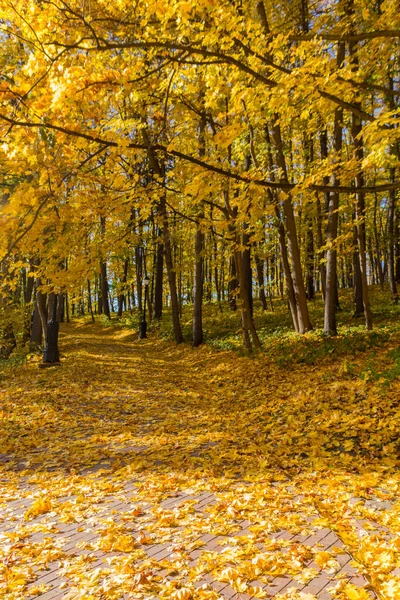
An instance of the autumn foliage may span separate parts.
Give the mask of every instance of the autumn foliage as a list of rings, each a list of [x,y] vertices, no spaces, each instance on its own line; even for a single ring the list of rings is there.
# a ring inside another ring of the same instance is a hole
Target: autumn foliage
[[[337,286],[355,288],[355,314],[364,314],[367,329],[373,322],[367,285],[388,281],[395,302],[400,271],[399,216],[396,200],[398,159],[398,56],[399,17],[396,2],[345,1],[308,5],[306,0],[293,3],[177,1],[146,3],[116,2],[11,2],[1,1],[1,165],[3,190],[1,247],[3,287],[8,296],[34,278],[39,293],[70,294],[69,301],[108,315],[112,304],[118,301],[120,313],[135,302],[142,311],[142,278],[147,273],[151,278],[148,306],[159,319],[166,299],[171,306],[175,340],[181,342],[180,305],[193,302],[193,344],[202,343],[202,300],[238,300],[246,348],[261,345],[252,318],[252,288],[256,286],[265,310],[268,296],[286,295],[294,329],[301,334],[313,328],[307,303],[319,290],[325,299],[324,332],[336,335]]]

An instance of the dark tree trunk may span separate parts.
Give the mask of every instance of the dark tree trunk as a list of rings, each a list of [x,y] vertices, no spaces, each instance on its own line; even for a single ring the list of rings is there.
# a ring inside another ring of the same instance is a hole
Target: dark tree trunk
[[[154,289],[154,318],[160,320],[162,317],[163,291],[163,281],[164,259],[164,246],[161,240],[163,235],[161,229],[158,232],[158,238],[156,254],[155,284]]]
[[[395,275],[396,283],[400,285],[400,210],[397,206],[396,211],[396,220],[394,230],[395,232],[394,237],[395,255],[396,271]]]
[[[34,286],[34,277],[32,276],[28,276],[27,279],[25,291],[24,296],[24,300],[26,304],[30,303],[32,299],[33,290]],[[31,266],[30,273],[34,272]]]
[[[289,261],[297,312],[298,332],[303,333],[312,329],[311,322],[309,316],[305,289],[302,271],[300,253],[295,220],[291,195],[289,192],[282,203],[288,240],[288,253]],[[276,163],[281,173],[281,181],[285,183],[289,182],[287,174],[286,160],[283,150],[283,145],[280,127],[276,116],[274,116],[271,130],[276,152]]]
[[[95,321],[93,311],[92,301],[91,292],[91,287],[90,280],[87,280],[87,284],[88,302],[88,312],[90,312],[92,321],[93,322]]]
[[[326,277],[326,263],[322,262],[325,257],[325,251],[322,249],[324,245],[323,238],[323,227],[322,229],[323,221],[322,212],[320,200],[318,194],[316,198],[317,210],[316,226],[317,232],[318,258],[318,266],[320,278],[320,283],[322,294],[322,298],[325,299]]]
[[[307,228],[306,233],[306,250],[307,254],[306,275],[306,294],[308,300],[315,300],[315,285],[314,262],[314,247],[313,228],[312,219],[308,214],[306,224]]]
[[[243,234],[242,239],[243,245],[245,248],[242,253],[242,260],[243,276],[245,280],[246,284],[246,288],[248,296],[248,303],[250,310],[251,317],[253,315],[253,308],[252,279],[251,256],[251,247],[249,241],[249,235],[246,230]]]
[[[196,229],[195,240],[195,268],[194,272],[193,311],[193,346],[198,346],[203,343],[202,307],[203,295],[204,267],[204,263],[202,254],[204,245],[204,235],[199,224]]]
[[[364,177],[362,169],[362,163],[364,155],[362,132],[362,121],[360,117],[353,112],[351,118],[351,134],[353,142],[353,153],[358,165],[358,169],[354,180],[356,195],[355,207],[356,219],[356,230],[359,260],[358,264],[359,270],[359,280],[362,290],[362,298],[366,327],[368,330],[372,329],[372,315],[370,307],[367,277],[366,240],[365,217],[365,196],[363,192],[357,190],[363,187],[364,183]],[[356,51],[357,41],[349,41],[349,59],[353,70],[356,74],[359,66],[358,57]],[[354,16],[354,0],[348,0],[346,10],[349,17]],[[355,100],[354,105],[361,110],[361,103]],[[356,305],[356,313],[359,308]]]
[[[262,347],[256,330],[252,315],[250,303],[250,291],[247,286],[248,284],[248,279],[245,275],[243,267],[244,263],[243,252],[236,251],[235,254],[236,269],[239,279],[239,287],[242,329],[245,347],[251,352],[253,343],[256,348]]]
[[[235,257],[233,255],[230,259],[230,277],[228,283],[228,293],[230,305],[231,310],[236,311],[237,307],[236,296],[239,284],[237,277],[237,273]]]
[[[102,261],[101,266],[101,297],[102,313],[106,315],[110,319],[110,308],[108,296],[108,291],[107,268],[107,263]]]
[[[126,301],[125,286],[127,279],[129,263],[129,259],[125,259],[124,262],[123,275],[121,279],[121,283],[124,285],[124,292],[118,295],[118,317],[121,318],[123,313],[124,308],[124,306],[126,310]]]
[[[373,219],[374,229],[374,236],[376,255],[376,264],[379,283],[382,290],[384,289],[384,275],[382,265],[381,255],[381,251],[378,228],[377,219],[378,200],[378,196],[375,192],[374,211]],[[389,200],[389,212],[390,210],[390,198]]]
[[[102,310],[103,314],[105,314],[107,318],[110,318],[110,308],[108,296],[109,288],[108,283],[107,264],[106,260],[102,259],[100,267],[101,277],[101,288]],[[106,218],[102,215],[100,219],[101,228],[101,232],[102,238],[104,238],[106,225]]]
[[[325,335],[337,335],[337,330],[336,309],[338,301],[337,294],[338,281],[337,272],[337,250],[336,243],[338,232],[338,222],[339,192],[325,193],[325,201],[327,204],[328,219],[327,224],[327,243],[325,281],[324,330]],[[336,108],[334,118],[334,148],[336,155],[336,160],[339,160],[342,148],[343,116],[343,110],[340,108]],[[336,62],[338,67],[342,66],[345,56],[345,47],[344,43],[339,43]],[[334,185],[339,185],[341,180],[334,174]],[[321,153],[327,154],[327,150],[321,148]]]
[[[199,206],[195,238],[195,258],[194,277],[193,300],[193,346],[196,347],[202,344],[204,340],[202,317],[202,310],[204,286],[204,256],[203,258],[205,237],[202,229],[201,221],[204,217],[204,210],[203,205]],[[198,138],[199,145],[198,154],[200,158],[204,157],[206,152],[205,139],[204,135],[206,126],[205,113],[201,118],[199,123]]]
[[[397,305],[398,301],[398,297],[397,284],[395,274],[395,231],[394,226],[396,206],[396,190],[390,190],[389,194],[388,217],[388,271],[390,288],[392,299]],[[393,167],[391,170],[391,181],[395,182],[395,171]]]
[[[143,311],[143,267],[143,252],[141,246],[135,246],[135,255],[136,277],[137,299],[137,304],[139,312],[142,313]]]
[[[39,315],[41,323],[43,336],[46,340],[47,330],[47,326],[48,314],[46,305],[47,301],[47,295],[38,290],[36,296],[36,302]],[[41,283],[38,279],[37,285],[40,287]]]
[[[355,308],[354,312],[354,316],[358,316],[363,315],[364,311],[363,300],[363,294],[361,278],[361,273],[359,257],[358,249],[356,247],[353,253],[353,276],[354,298]],[[354,237],[355,243],[357,243],[357,233],[355,228]]]
[[[171,242],[167,210],[166,210],[165,201],[162,209],[163,213],[163,222],[164,244],[165,259],[169,284],[171,300],[172,318],[176,343],[183,343],[183,337],[179,317],[179,306],[176,282],[176,273],[173,266]]]
[[[42,324],[37,304],[35,304],[34,310],[32,316],[32,321],[30,341],[30,351],[36,351],[42,344]]]
[[[258,254],[255,254],[255,261],[257,274],[257,278],[259,287],[259,299],[261,303],[263,311],[267,311],[267,302],[264,285],[264,265],[261,259]]]
[[[283,271],[285,275],[286,288],[289,306],[290,311],[294,328],[297,333],[299,333],[298,313],[297,308],[295,294],[289,262],[286,244],[285,231],[278,207],[276,207],[276,214],[278,222],[278,228],[279,242]],[[283,290],[282,295],[283,297]]]

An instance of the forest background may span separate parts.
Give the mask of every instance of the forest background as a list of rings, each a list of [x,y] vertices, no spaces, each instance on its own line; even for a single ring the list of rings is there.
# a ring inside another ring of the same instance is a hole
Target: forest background
[[[175,341],[183,341],[181,318],[184,304],[191,306],[193,345],[203,342],[203,303],[215,302],[220,311],[239,308],[245,348],[261,346],[253,316],[253,296],[257,295],[263,311],[274,309],[274,297],[287,301],[294,331],[303,334],[313,328],[309,303],[322,296],[324,304],[324,335],[337,335],[338,289],[354,289],[354,315],[363,315],[368,331],[373,324],[369,285],[389,285],[392,302],[397,302],[400,273],[400,211],[396,204],[400,150],[398,129],[399,19],[396,1],[284,2],[272,5],[261,2],[215,2],[204,0],[193,5],[189,2],[115,3],[112,7],[103,2],[1,2],[1,201],[2,355],[7,356],[18,342],[42,343],[55,294],[59,319],[82,313],[106,315],[147,310],[157,321],[169,305]]]

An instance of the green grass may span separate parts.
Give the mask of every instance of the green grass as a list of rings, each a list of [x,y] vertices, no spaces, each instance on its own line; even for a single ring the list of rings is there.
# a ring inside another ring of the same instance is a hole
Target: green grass
[[[298,335],[293,330],[290,316],[286,302],[279,299],[273,299],[273,310],[263,312],[259,303],[255,302],[254,318],[265,356],[279,366],[285,368],[293,364],[303,364],[314,365],[327,361],[348,359],[350,373],[352,360],[362,356],[374,366],[374,350],[390,343],[400,344],[400,306],[392,304],[388,289],[382,292],[377,286],[370,288],[374,323],[373,331],[366,331],[363,317],[353,317],[354,310],[352,290],[341,290],[340,297],[341,310],[337,312],[338,326],[338,337],[326,337],[323,333],[324,304],[321,297],[309,303],[309,307],[314,330],[304,335]],[[227,302],[221,313],[215,303],[204,305],[203,324],[206,344],[217,350],[233,350],[240,354],[244,353],[239,311],[231,311]],[[168,339],[173,339],[173,330],[168,309],[161,322],[151,326],[148,333]],[[184,306],[181,322],[185,340],[191,341],[192,316],[191,306]],[[398,376],[399,362],[394,350],[388,358],[389,367],[386,377]],[[383,377],[381,371],[377,370],[377,378]]]

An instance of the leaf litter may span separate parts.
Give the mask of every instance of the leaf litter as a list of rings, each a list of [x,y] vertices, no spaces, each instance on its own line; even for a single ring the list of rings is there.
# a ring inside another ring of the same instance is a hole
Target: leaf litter
[[[213,352],[207,347],[195,350],[155,340],[135,342],[130,331],[108,331],[96,326],[64,325],[61,343],[66,352],[61,368],[42,372],[33,361],[1,383],[1,435],[0,592],[4,600],[57,596],[67,599],[216,599],[236,593],[238,598],[317,599],[319,582],[338,600],[400,599],[399,462],[400,385],[396,379],[383,393],[378,382],[352,377],[333,360],[316,369],[298,364],[288,372],[269,362],[267,355],[251,359],[228,352]],[[376,360],[387,361],[388,346],[378,351]]]

